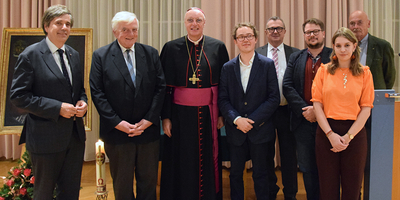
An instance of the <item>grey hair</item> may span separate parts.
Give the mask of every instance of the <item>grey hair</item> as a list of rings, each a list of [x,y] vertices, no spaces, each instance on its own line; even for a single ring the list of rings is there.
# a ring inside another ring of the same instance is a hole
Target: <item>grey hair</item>
[[[116,30],[117,26],[119,22],[125,22],[130,23],[134,21],[136,18],[139,28],[139,21],[134,13],[126,11],[121,11],[117,13],[116,13],[111,22],[112,24],[112,30]]]

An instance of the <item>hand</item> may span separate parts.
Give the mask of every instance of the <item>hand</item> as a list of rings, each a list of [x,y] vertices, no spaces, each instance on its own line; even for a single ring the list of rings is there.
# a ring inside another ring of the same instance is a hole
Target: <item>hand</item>
[[[243,133],[247,133],[249,131],[253,128],[252,124],[256,123],[253,120],[246,118],[241,117],[236,120],[237,129],[241,130]]]
[[[172,136],[171,131],[172,127],[172,123],[171,123],[170,119],[166,118],[167,119],[163,119],[162,122],[162,126],[164,133],[165,134],[169,137],[171,137]]]
[[[87,111],[87,105],[85,101],[81,100],[79,100],[75,106],[77,110],[77,111],[76,117],[83,117]]]
[[[153,123],[147,120],[143,119],[142,120],[134,125],[135,127],[135,128],[132,133],[127,136],[131,137],[138,136],[142,134],[144,131],[146,129],[153,124]]]
[[[62,103],[60,111],[60,115],[65,118],[69,118],[73,117],[78,113],[76,108],[71,104],[67,103]]]
[[[350,136],[347,134],[346,134],[343,136],[342,137],[345,142],[343,143],[348,144],[351,142]]]
[[[220,117],[218,117],[217,129],[221,129],[224,125],[224,119],[221,115]]]
[[[336,133],[332,132],[334,133],[330,134],[328,138],[333,148],[329,149],[332,151],[338,153],[336,152],[340,152],[344,150],[348,147],[348,143],[345,143],[345,140],[341,136]]]
[[[120,122],[115,128],[119,130],[128,134],[134,133],[133,132],[133,131],[136,127],[136,126],[131,124],[128,122],[124,120]]]
[[[310,122],[316,122],[316,117],[315,115],[313,106],[309,106],[302,108],[303,112],[304,113],[302,113],[306,120],[308,120]]]

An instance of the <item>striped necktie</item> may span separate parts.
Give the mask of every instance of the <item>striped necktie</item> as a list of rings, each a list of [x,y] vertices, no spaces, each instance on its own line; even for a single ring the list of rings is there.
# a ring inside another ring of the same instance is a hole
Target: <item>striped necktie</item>
[[[133,82],[134,86],[136,86],[135,79],[135,73],[132,60],[130,54],[131,49],[127,49],[126,51],[127,57],[127,64],[130,75]]]
[[[272,48],[272,58],[274,62],[276,70],[277,75],[279,75],[278,55],[277,50],[278,52],[278,48]]]

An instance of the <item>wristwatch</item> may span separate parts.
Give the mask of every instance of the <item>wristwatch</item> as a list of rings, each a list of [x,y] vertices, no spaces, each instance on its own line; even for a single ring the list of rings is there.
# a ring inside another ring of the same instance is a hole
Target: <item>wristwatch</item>
[[[350,140],[354,139],[354,135],[353,135],[348,132],[345,134],[348,134],[350,139]]]

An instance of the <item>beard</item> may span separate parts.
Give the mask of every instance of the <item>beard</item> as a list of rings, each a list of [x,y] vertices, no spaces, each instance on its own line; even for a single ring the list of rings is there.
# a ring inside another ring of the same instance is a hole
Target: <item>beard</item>
[[[307,47],[311,49],[317,49],[323,46],[323,42],[318,42],[320,43],[313,44],[307,43]]]

